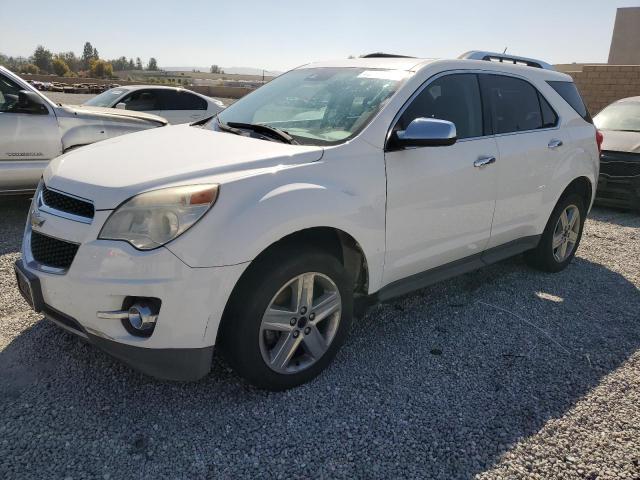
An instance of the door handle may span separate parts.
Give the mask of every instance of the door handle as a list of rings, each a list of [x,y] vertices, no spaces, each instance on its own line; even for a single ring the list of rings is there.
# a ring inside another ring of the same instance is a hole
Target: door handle
[[[475,162],[474,160],[474,167],[478,167],[479,168],[492,164],[496,162],[496,158],[493,156],[486,156],[478,158]]]
[[[563,143],[561,140],[557,139],[553,139],[549,142],[548,147],[548,148],[553,149],[557,148],[563,145]]]

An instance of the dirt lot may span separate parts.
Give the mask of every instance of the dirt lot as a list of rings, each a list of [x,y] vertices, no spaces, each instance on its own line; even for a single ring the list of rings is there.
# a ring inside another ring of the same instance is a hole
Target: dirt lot
[[[28,202],[22,200],[1,203],[0,256],[0,478],[444,478],[578,478],[585,479],[640,478],[640,215],[601,209],[592,212],[576,260],[566,271],[553,275],[533,272],[518,257],[437,285],[376,308],[354,326],[349,339],[331,367],[314,382],[285,393],[266,393],[247,387],[216,357],[210,376],[192,385],[158,382],[138,374],[29,311],[14,287],[12,264],[17,257]]]

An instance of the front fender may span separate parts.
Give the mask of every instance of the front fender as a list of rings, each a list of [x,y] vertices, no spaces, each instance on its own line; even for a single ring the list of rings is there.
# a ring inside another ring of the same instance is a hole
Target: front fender
[[[372,188],[371,182],[384,183],[384,176],[369,175],[358,187],[344,188],[344,184],[353,185],[350,181],[343,183],[323,176],[323,161],[299,167],[308,170],[313,181],[294,179],[300,176],[297,168],[275,174],[293,178],[267,188],[263,187],[267,176],[261,175],[222,185],[218,202],[206,216],[190,230],[166,247],[187,264],[194,267],[233,265],[253,260],[269,246],[291,233],[314,227],[328,227],[338,229],[352,236],[361,246],[369,268],[370,289],[378,287],[381,281],[384,256],[385,228],[385,215],[384,188]]]
[[[157,127],[157,125],[141,122],[135,124],[123,122],[112,122],[97,120],[93,120],[89,121],[80,119],[65,118],[60,121],[62,132],[62,146],[64,151],[76,146],[86,145],[117,136],[142,130]]]

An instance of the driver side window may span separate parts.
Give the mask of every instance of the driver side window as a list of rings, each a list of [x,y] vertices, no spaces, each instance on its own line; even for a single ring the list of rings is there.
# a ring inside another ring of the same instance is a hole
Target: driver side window
[[[12,81],[4,76],[0,76],[0,112],[7,112],[11,111],[13,107],[17,105],[20,91],[21,90],[20,86],[16,84]]]
[[[139,90],[133,92],[118,103],[126,103],[126,110],[143,111],[154,111],[161,110],[159,98],[157,92],[150,90]]]
[[[449,74],[441,77],[428,84],[414,99],[402,115],[395,128],[403,131],[415,118],[431,118],[450,121],[455,124],[458,139],[470,138],[483,136],[483,119],[481,98],[479,82],[476,74]]]

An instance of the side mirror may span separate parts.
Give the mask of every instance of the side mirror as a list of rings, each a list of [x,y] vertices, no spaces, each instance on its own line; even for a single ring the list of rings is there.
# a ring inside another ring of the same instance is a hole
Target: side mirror
[[[405,130],[396,131],[393,135],[393,144],[399,148],[429,146],[446,146],[453,145],[457,140],[456,128],[453,122],[444,120],[429,118],[415,118],[408,126]]]
[[[126,110],[126,103],[122,102],[118,103],[117,103],[115,107],[117,109],[121,109]]]
[[[28,90],[20,90],[18,94],[18,100],[13,110],[16,113],[39,114],[49,114],[42,97],[36,93]]]

